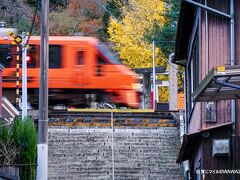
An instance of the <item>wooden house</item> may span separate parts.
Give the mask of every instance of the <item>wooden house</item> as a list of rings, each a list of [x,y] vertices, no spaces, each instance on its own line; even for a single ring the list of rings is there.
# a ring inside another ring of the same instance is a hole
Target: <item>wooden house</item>
[[[215,180],[240,179],[240,126],[239,122],[240,118],[240,30],[240,3],[236,0],[182,0],[176,39],[175,56],[173,62],[184,67],[185,71],[184,89],[185,95],[185,130],[181,147],[176,163],[188,162],[189,170],[185,174],[186,179],[211,179]]]

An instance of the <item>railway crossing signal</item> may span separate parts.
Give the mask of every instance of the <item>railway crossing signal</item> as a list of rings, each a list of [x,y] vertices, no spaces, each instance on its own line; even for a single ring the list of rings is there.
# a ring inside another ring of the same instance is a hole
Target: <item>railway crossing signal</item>
[[[18,45],[18,46],[22,45],[22,49],[23,48],[29,49],[30,47],[29,45],[23,42],[23,38],[25,37],[26,39],[26,36],[29,36],[29,32],[23,32],[23,34],[21,35],[17,35],[11,32],[8,32],[8,35],[13,38],[13,41],[10,43],[13,45]]]
[[[16,56],[17,54],[16,78],[16,93],[17,97],[16,100],[16,104],[19,104],[20,101],[19,96],[19,66],[20,68],[19,59],[20,47],[21,45],[22,59],[22,119],[24,119],[27,115],[27,49],[29,49],[29,45],[26,44],[27,40],[26,38],[30,34],[28,33],[23,32],[21,36],[19,35],[17,35],[11,32],[8,32],[8,35],[12,37],[13,37],[13,42],[12,40],[11,45],[17,45],[17,51]]]
[[[23,43],[22,42],[22,37],[21,36],[17,36],[14,38],[14,42],[17,44]]]

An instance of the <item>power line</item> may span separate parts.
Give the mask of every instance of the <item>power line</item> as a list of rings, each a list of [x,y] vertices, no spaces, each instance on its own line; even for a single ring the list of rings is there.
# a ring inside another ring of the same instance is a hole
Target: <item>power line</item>
[[[136,33],[123,33],[121,34],[114,34],[117,35],[146,35],[143,33],[138,34]],[[170,34],[176,34],[176,32],[165,32],[163,33]]]
[[[122,25],[125,30],[129,32],[130,31],[129,35],[130,34],[132,34],[131,32],[125,24],[124,26],[124,23],[115,17],[111,12],[112,11],[110,11],[100,2],[98,1],[100,0],[93,0],[103,8],[105,12],[109,13],[110,16],[120,24]],[[133,36],[136,40],[148,50],[152,52],[152,49],[146,46],[142,43],[145,43],[142,39],[138,38],[135,36]],[[158,55],[159,59],[160,57],[162,61],[166,63],[168,63],[168,60],[165,60],[162,56]],[[175,41],[165,41],[165,43],[175,43]],[[160,40],[159,42],[161,42]],[[164,42],[163,40],[162,42]]]
[[[175,41],[155,41],[154,39],[155,42],[160,43],[174,43],[175,45]],[[108,41],[102,41],[101,42],[108,43],[112,43],[114,42]]]
[[[36,18],[37,12],[40,2],[40,0],[37,0],[37,6],[36,4],[34,15],[32,21],[31,26],[27,40],[25,45],[28,45],[30,37],[32,33],[34,26]]]

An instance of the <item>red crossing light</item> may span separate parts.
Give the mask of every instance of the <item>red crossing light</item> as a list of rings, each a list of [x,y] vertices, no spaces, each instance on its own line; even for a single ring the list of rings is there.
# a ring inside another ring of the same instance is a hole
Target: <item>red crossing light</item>
[[[26,57],[26,61],[29,62],[30,62],[32,58],[30,57],[32,56],[28,55]]]

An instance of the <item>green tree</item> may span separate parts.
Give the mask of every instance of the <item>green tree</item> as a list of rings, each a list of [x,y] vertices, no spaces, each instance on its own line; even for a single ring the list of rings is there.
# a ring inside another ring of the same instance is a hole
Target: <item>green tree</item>
[[[122,13],[121,8],[128,3],[127,2],[126,0],[110,0],[112,1],[108,1],[104,10],[105,13],[104,14],[102,18],[102,28],[98,30],[100,31],[98,33],[100,39],[103,41],[107,41],[109,37],[108,29],[110,21],[110,18],[113,17],[119,20],[122,20]]]
[[[49,0],[50,9],[51,8],[58,6],[67,7],[68,3],[68,0]],[[38,3],[41,4],[41,0],[27,0],[27,2],[29,5],[34,7],[37,6]]]
[[[144,36],[148,42],[152,42],[154,39],[156,42],[156,46],[160,48],[162,50],[163,54],[166,58],[173,52],[174,48],[175,36],[176,38],[177,22],[178,18],[180,9],[180,1],[178,0],[165,0],[164,23],[164,25],[162,26],[155,22],[149,32],[144,35]]]
[[[169,55],[174,51],[175,40],[177,28],[177,22],[180,10],[180,1],[178,0],[164,0],[165,4],[165,8],[164,17],[165,21],[163,26],[159,26],[159,24],[158,23],[154,23],[148,34],[147,32],[144,36],[146,40],[146,41],[151,42],[154,40],[156,41],[156,46],[160,48],[162,51],[163,55],[167,61]],[[183,77],[182,79],[183,73],[183,69],[182,67],[178,67],[179,71],[178,76],[178,84],[180,91],[183,87]]]
[[[21,119],[17,118],[15,118],[12,126],[1,126],[0,131],[0,163],[3,164],[34,164],[36,163],[37,141],[37,132],[33,122],[30,118],[27,118],[22,121]]]
[[[144,34],[147,34],[149,30],[153,28],[154,22],[158,23],[159,26],[163,26],[164,22],[163,11],[164,13],[164,5],[163,1],[135,0],[129,0],[128,3],[121,8],[122,14],[123,16],[121,20],[111,17],[108,32],[110,36],[110,41],[115,43],[115,50],[119,51],[120,58],[124,61],[122,62],[132,68],[145,67],[152,67],[152,42],[149,42],[144,39]],[[162,53],[160,48],[156,48],[156,59],[157,65],[165,65],[164,61],[162,58]]]

